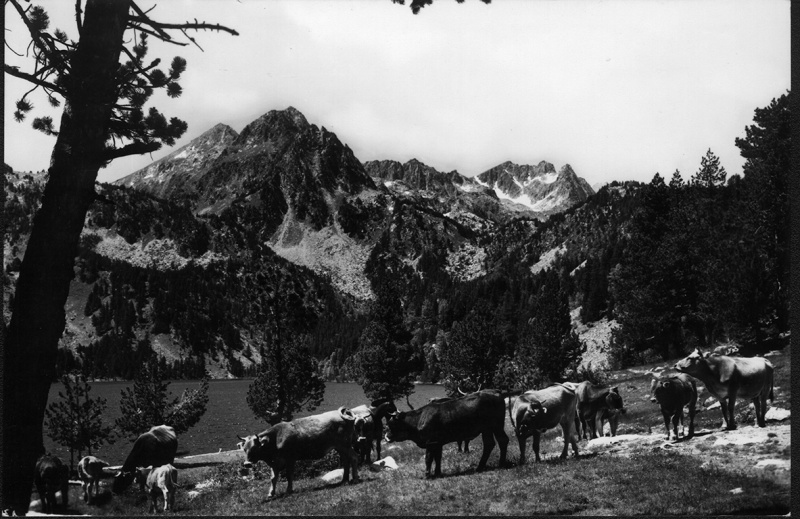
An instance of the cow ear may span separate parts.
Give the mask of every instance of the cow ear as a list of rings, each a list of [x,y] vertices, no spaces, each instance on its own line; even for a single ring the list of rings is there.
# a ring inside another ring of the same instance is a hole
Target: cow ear
[[[616,393],[619,393],[618,388],[617,386],[613,387],[612,386],[611,391],[612,391]]]

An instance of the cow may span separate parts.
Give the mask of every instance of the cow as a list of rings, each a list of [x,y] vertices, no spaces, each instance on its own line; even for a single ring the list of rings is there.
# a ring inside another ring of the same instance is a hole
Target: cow
[[[598,411],[599,425],[599,436],[603,436],[604,426],[606,422],[609,424],[610,436],[616,436],[618,425],[620,415],[627,413],[625,408],[618,410],[605,408]]]
[[[362,417],[364,421],[362,432],[364,440],[360,442],[358,451],[360,463],[371,461],[371,453],[373,442],[375,442],[376,460],[381,458],[381,442],[383,435],[383,419],[387,417],[390,413],[396,412],[397,408],[392,400],[388,398],[374,400],[369,406],[363,405],[350,409],[358,417]]]
[[[680,422],[685,440],[694,436],[694,419],[696,412],[697,390],[695,381],[687,375],[680,373],[673,375],[663,375],[657,378],[653,378],[651,382],[651,402],[658,402],[663,416],[667,435],[666,440],[670,441],[670,421],[672,421],[675,440],[678,441],[678,422]],[[684,408],[687,404],[689,408],[689,431],[688,438],[685,434],[683,420],[684,414]]]
[[[712,395],[719,400],[727,430],[736,429],[735,416],[735,403],[737,397],[752,399],[755,408],[758,427],[766,427],[765,416],[767,408],[767,397],[773,402],[773,365],[767,360],[761,357],[748,358],[703,354],[698,348],[689,355],[674,365],[676,369],[701,381]]]
[[[138,468],[135,474],[135,478],[143,492],[150,497],[151,502],[149,511],[153,513],[157,512],[158,497],[163,495],[164,503],[164,511],[174,510],[175,495],[177,487],[178,473],[177,469],[169,463],[161,466],[155,467]]]
[[[148,431],[142,434],[136,439],[130,452],[119,472],[115,475],[112,490],[113,494],[119,494],[129,487],[135,478],[135,472],[138,467],[159,466],[173,463],[177,450],[177,437],[172,427],[163,425],[153,427]]]
[[[352,479],[353,483],[358,482],[358,456],[353,447],[353,441],[358,432],[356,428],[358,419],[350,410],[341,407],[337,410],[296,419],[289,422],[280,422],[257,434],[238,439],[244,442],[242,448],[246,456],[244,467],[249,468],[259,461],[266,462],[271,471],[269,498],[275,498],[280,470],[286,470],[287,486],[286,495],[293,492],[294,465],[297,460],[307,460],[323,458],[330,450],[336,450],[344,466],[343,483],[348,481],[351,467],[353,475]]]
[[[500,467],[506,464],[506,453],[509,440],[504,430],[505,414],[505,400],[498,390],[482,390],[457,399],[430,403],[413,411],[396,413],[389,416],[386,442],[394,442],[410,440],[426,450],[426,477],[431,478],[431,466],[435,461],[435,469],[433,477],[441,476],[441,458],[443,445],[453,442],[470,440],[481,434],[483,439],[483,452],[477,468],[478,472],[485,469],[488,458],[495,444],[500,444]]]
[[[42,511],[49,515],[55,508],[57,504],[55,495],[57,491],[60,491],[62,496],[62,504],[65,509],[68,504],[68,488],[69,468],[57,457],[48,453],[41,456],[36,462],[34,476],[34,482],[42,504]]]
[[[580,427],[576,427],[579,438],[586,438],[588,429],[590,439],[598,438],[598,429],[601,437],[603,433],[603,427],[602,420],[604,416],[609,417],[610,415],[603,412],[605,410],[616,410],[620,413],[625,414],[623,401],[617,387],[607,388],[596,386],[587,380],[577,385],[575,391],[577,399],[576,409]],[[616,422],[613,428],[615,433],[616,427]],[[615,415],[614,420],[619,418]]]
[[[469,453],[469,440],[462,441],[458,440],[457,443],[457,448],[458,452]],[[453,400],[457,398],[451,397],[434,397],[429,399],[429,403],[437,402],[441,402]],[[461,449],[463,444],[463,450]]]
[[[517,419],[511,423],[514,427],[520,450],[520,464],[525,464],[525,453],[526,441],[529,436],[533,436],[533,448],[536,462],[540,461],[539,447],[541,433],[560,424],[562,428],[564,437],[564,446],[561,456],[562,460],[567,457],[568,445],[572,444],[575,456],[578,456],[578,451],[575,427],[577,410],[577,396],[575,390],[575,385],[556,384],[541,390],[533,390],[525,392],[514,401],[512,416]]]
[[[91,504],[92,494],[92,487],[94,487],[94,495],[97,496],[99,492],[99,481],[105,476],[104,469],[110,464],[92,455],[81,458],[77,466],[77,472],[82,484],[83,498],[88,504]]]

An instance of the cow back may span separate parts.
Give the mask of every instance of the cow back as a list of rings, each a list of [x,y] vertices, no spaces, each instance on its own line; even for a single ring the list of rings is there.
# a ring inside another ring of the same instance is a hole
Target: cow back
[[[548,411],[539,415],[528,427],[541,430],[555,427],[566,417],[573,421],[576,414],[577,398],[576,392],[560,384],[557,384],[540,390],[533,390],[525,392],[516,399],[512,412],[518,422],[524,418],[527,410],[534,405],[539,404]],[[517,427],[521,424],[517,423]]]
[[[318,459],[334,449],[349,449],[353,438],[355,420],[343,418],[339,410],[328,412],[301,418],[288,422],[280,422],[258,436],[268,439],[265,462],[271,463],[269,457],[277,457],[294,460],[301,459]]]
[[[410,438],[419,445],[440,444],[471,439],[484,432],[501,429],[505,419],[505,401],[497,392],[486,390],[469,394],[460,398],[433,402],[417,410],[406,413],[407,424],[416,422],[417,438]]]
[[[177,450],[177,437],[172,427],[161,425],[152,428],[138,437],[134,444],[130,453],[122,467],[122,472],[132,472],[136,467],[151,466],[160,466],[174,462],[174,460]]]

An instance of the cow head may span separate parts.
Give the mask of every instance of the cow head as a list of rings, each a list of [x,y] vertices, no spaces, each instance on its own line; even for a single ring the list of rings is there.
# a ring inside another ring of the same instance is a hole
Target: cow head
[[[364,430],[366,423],[366,419],[360,416],[356,416],[354,424],[354,437],[355,441],[361,445],[365,443],[367,439],[365,435]]]
[[[406,413],[404,412],[396,412],[388,415],[387,425],[387,429],[385,437],[385,442],[395,442],[404,441],[410,439],[411,428],[404,420]]]
[[[547,408],[542,405],[540,401],[531,401],[528,404],[522,416],[518,419],[517,426],[519,435],[526,435],[539,428],[537,423],[547,412]]]
[[[247,468],[251,468],[253,464],[260,460],[266,460],[267,450],[269,446],[269,437],[265,436],[261,437],[257,435],[252,435],[244,438],[237,436],[242,442],[242,449],[245,453],[246,459],[243,465]]]
[[[623,400],[621,396],[618,391],[618,387],[613,387],[609,392],[606,398],[606,402],[609,408],[613,410],[623,410],[624,406]]]
[[[114,476],[114,480],[112,486],[112,494],[120,494],[124,492],[133,482],[136,477],[136,472],[127,472],[120,471]]]
[[[695,349],[690,355],[676,363],[674,367],[679,371],[690,375],[698,373],[701,369],[701,366],[706,362],[705,360],[708,355],[704,355],[699,349]]]

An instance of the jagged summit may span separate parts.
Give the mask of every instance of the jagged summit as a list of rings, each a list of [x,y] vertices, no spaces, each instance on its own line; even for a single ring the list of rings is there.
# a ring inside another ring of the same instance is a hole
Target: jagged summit
[[[577,176],[570,165],[566,164],[558,172],[552,163],[542,160],[536,166],[520,165],[507,161],[478,175],[475,179],[482,185],[492,189],[499,198],[505,200],[510,204],[522,205],[535,212],[547,214],[564,210],[575,203],[584,200],[594,192],[585,180]]]

